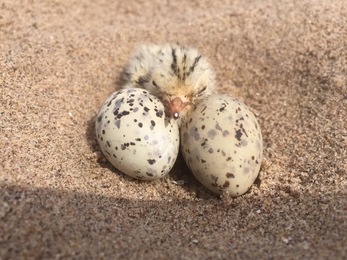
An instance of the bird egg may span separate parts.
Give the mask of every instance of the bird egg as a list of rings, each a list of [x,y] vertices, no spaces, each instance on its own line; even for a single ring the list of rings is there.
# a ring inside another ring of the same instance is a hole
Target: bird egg
[[[110,163],[122,172],[134,178],[142,180],[154,180],[165,176],[172,168],[176,160],[179,149],[179,130],[175,121],[166,115],[163,104],[154,96],[144,89],[131,88],[117,91],[105,100],[98,113],[95,124],[97,139],[103,153]]]
[[[187,118],[181,128],[181,149],[184,159],[188,166],[195,176],[202,184],[213,192],[219,194],[227,191],[233,197],[239,196],[247,192],[257,177],[261,167],[263,146],[261,130],[257,121],[254,115],[245,104],[230,96],[220,94],[209,96],[201,100],[193,110],[189,113]]]

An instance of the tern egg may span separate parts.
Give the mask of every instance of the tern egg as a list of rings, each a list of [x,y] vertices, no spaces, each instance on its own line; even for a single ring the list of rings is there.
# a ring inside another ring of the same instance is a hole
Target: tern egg
[[[163,104],[154,96],[144,89],[131,88],[118,91],[105,100],[98,113],[95,126],[97,139],[103,153],[113,166],[122,172],[134,178],[144,180],[154,180],[162,177],[170,171],[176,160],[179,149],[179,130],[176,122],[166,115]]]
[[[263,145],[261,131],[258,122],[253,114],[246,105],[232,97],[225,95],[212,95],[203,99],[197,105],[189,114],[185,122],[181,128],[181,150],[184,158],[189,168],[200,182],[206,187],[215,193],[220,194],[227,190],[231,196],[235,197],[244,194],[251,186],[257,177],[261,166]]]

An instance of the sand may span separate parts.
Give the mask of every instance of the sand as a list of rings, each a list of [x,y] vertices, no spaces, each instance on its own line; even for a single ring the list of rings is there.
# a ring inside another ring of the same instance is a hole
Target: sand
[[[74,1],[5,0],[0,2],[0,149],[0,259],[282,259],[347,259],[347,5],[345,0],[297,0],[139,1],[78,0]],[[175,42],[196,48],[208,59],[217,75],[218,92],[233,96],[248,105],[256,115],[262,130],[264,142],[264,161],[258,178],[248,193],[235,199],[216,196],[198,182],[179,156],[172,172],[162,179],[150,183],[134,180],[116,170],[102,155],[96,141],[94,128],[95,116],[103,101],[119,87],[117,83],[123,67],[136,46],[146,43],[160,43]],[[187,181],[182,186],[174,185],[177,180]]]

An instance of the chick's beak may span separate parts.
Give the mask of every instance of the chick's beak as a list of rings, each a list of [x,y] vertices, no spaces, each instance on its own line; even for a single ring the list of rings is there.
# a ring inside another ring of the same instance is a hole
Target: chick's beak
[[[175,98],[170,101],[169,107],[170,105],[170,109],[171,115],[172,115],[174,119],[176,119],[178,118],[181,111],[183,107],[183,103],[181,99],[178,97]]]
[[[175,98],[169,101],[167,101],[168,108],[172,117],[175,119],[178,119],[183,108],[187,105],[188,105],[188,102],[183,102],[180,97],[175,97]]]

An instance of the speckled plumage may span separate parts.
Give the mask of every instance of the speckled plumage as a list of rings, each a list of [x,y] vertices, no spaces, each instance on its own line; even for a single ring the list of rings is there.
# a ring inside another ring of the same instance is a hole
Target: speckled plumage
[[[161,100],[166,108],[166,112],[176,119],[180,126],[185,119],[187,113],[194,105],[198,103],[199,99],[213,93],[215,89],[215,76],[206,59],[199,54],[196,50],[177,44],[165,44],[163,45],[143,45],[138,48],[130,59],[125,68],[124,77],[126,83],[122,88],[142,88],[147,90]]]

